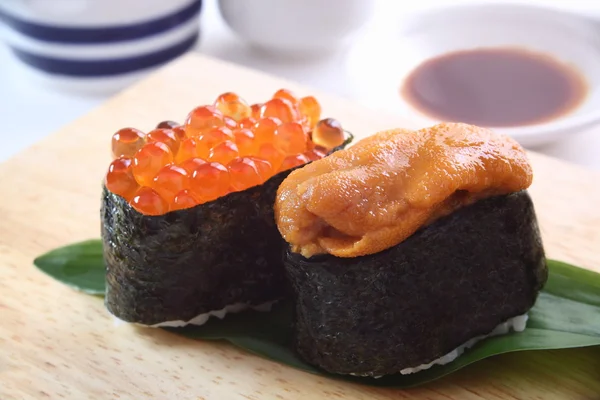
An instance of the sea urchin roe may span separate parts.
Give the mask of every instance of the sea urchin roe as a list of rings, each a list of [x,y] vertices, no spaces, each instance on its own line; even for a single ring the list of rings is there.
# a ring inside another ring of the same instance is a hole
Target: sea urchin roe
[[[307,257],[321,253],[328,253],[338,257],[353,257],[380,252],[403,241],[423,226],[461,207],[486,197],[511,193],[526,189],[532,182],[532,172],[524,150],[511,138],[498,135],[487,129],[461,123],[448,123],[417,131],[399,130],[385,131],[363,140],[347,150],[341,150],[292,172],[279,187],[275,208],[276,221],[282,235],[294,251]]]
[[[134,128],[124,128],[115,133],[112,138],[112,152],[114,158],[125,157],[133,157],[138,150],[145,144],[145,134],[142,132]]]

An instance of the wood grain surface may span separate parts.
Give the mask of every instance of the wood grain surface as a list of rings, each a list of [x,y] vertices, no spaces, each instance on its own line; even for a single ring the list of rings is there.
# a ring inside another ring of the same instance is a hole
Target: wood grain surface
[[[212,101],[219,93],[234,90],[251,102],[261,101],[281,87],[291,88],[302,95],[315,94],[323,103],[325,115],[339,118],[345,127],[361,137],[385,128],[416,127],[412,123],[279,79],[210,59],[189,55],[166,67],[89,114],[0,165],[0,399],[316,399],[600,399],[600,347],[568,350],[529,352],[493,357],[426,386],[408,390],[381,389],[317,377],[249,354],[225,343],[192,341],[158,330],[114,326],[100,299],[77,293],[45,276],[31,265],[34,257],[50,249],[76,241],[99,236],[99,217],[101,181],[110,160],[110,136],[118,129],[129,125],[148,131],[160,120],[171,119],[181,121],[192,107]],[[536,154],[531,154],[535,175],[532,193],[539,216],[548,256],[600,271],[600,175]]]

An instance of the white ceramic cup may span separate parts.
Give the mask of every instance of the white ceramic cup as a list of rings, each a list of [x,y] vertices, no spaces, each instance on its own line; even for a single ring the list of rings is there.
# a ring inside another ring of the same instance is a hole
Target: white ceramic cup
[[[219,8],[226,24],[244,40],[257,47],[280,53],[288,54],[324,53],[335,50],[349,40],[364,24],[371,17],[374,7],[374,0],[219,0]]]
[[[199,16],[203,0],[0,0],[0,19],[4,36],[12,52],[34,76],[62,88],[110,91],[119,89],[137,79],[147,72],[183,54],[195,45],[199,32]]]

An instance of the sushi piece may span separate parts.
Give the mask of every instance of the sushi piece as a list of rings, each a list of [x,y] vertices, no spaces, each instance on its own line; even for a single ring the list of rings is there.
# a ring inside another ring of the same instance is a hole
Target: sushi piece
[[[234,93],[225,93],[216,100],[214,105],[199,107],[190,112],[183,126],[171,121],[161,122],[157,128],[147,133],[131,128],[122,129],[113,136],[113,160],[107,173],[102,198],[101,217],[107,285],[105,303],[109,311],[120,320],[148,326],[182,326],[188,324],[203,324],[212,315],[222,318],[228,312],[236,312],[249,308],[268,310],[271,304],[285,295],[286,284],[281,256],[285,245],[274,222],[273,206],[277,188],[291,170],[345,146],[350,140],[336,121],[319,122],[320,108],[312,97],[292,101],[291,92],[280,91],[263,105],[251,107]]]
[[[295,300],[295,349],[305,361],[333,373],[375,377],[397,373],[408,374],[452,361],[466,349],[485,337],[524,329],[528,313],[547,278],[547,267],[533,204],[526,190],[532,182],[532,172],[524,151],[515,141],[482,128],[463,124],[441,124],[421,131],[394,130],[383,132],[358,142],[354,146],[293,171],[279,187],[275,207],[276,223],[288,246],[284,262]]]

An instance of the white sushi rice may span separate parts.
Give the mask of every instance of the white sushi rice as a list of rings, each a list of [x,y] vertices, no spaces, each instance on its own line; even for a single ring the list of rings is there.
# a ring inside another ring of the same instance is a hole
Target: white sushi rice
[[[526,327],[528,316],[529,315],[525,314],[511,318],[495,327],[489,334],[474,337],[450,352],[428,363],[413,367],[403,369],[399,371],[401,375],[406,375],[426,370],[435,365],[444,365],[453,361],[478,342],[486,338],[507,334],[512,330],[516,332],[522,332]],[[134,323],[136,325],[155,328],[162,327],[182,327],[188,325],[195,325],[199,326],[205,324],[212,315],[222,320],[228,313],[236,313],[250,309],[262,312],[269,312],[273,306],[278,300],[267,302],[256,306],[252,306],[244,303],[238,303],[226,306],[222,309],[200,314],[188,321],[179,320],[167,321],[152,325],[146,325]],[[113,315],[114,325],[118,326],[129,323],[120,319]],[[349,375],[358,376],[371,376],[367,374],[353,373]],[[372,376],[375,378],[381,378],[381,376]]]
[[[528,319],[528,314],[518,316],[514,317],[498,325],[493,331],[488,334],[475,337],[443,356],[436,359],[429,363],[420,365],[412,368],[406,368],[401,370],[400,373],[404,375],[415,373],[424,370],[428,369],[434,365],[443,365],[452,362],[466,350],[470,348],[478,342],[489,337],[507,334],[512,330],[516,332],[520,332],[524,330]]]
[[[422,364],[411,368],[405,368],[400,371],[401,374],[406,375],[428,369],[435,365],[442,365],[450,363],[460,356],[466,350],[485,338],[506,334],[512,330],[516,332],[522,332],[526,327],[526,323],[529,315],[525,314],[511,318],[497,326],[493,331],[488,334],[475,337],[448,353],[426,364]],[[365,376],[365,374],[356,374],[352,373],[349,375],[360,376]],[[379,378],[382,376],[376,376],[373,378]]]
[[[199,326],[205,324],[209,319],[212,316],[222,319],[229,313],[236,313],[250,309],[262,312],[268,312],[277,301],[276,300],[253,306],[243,303],[238,303],[226,306],[222,309],[218,310],[210,311],[206,313],[200,314],[187,321],[179,320],[167,321],[151,325],[147,325],[136,323],[132,323],[141,326],[154,328],[165,327],[182,327],[188,325],[195,325]],[[123,324],[130,324],[128,321],[124,321],[113,315],[114,323],[115,326],[119,326]]]

